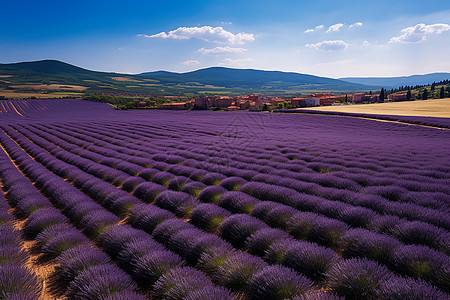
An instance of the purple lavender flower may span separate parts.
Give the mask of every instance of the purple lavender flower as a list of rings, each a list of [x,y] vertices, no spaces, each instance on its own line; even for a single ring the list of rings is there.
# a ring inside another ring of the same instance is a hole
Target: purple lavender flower
[[[53,225],[58,224],[68,223],[68,219],[57,210],[53,208],[42,208],[37,210],[30,214],[24,225],[23,233],[25,237],[31,239],[35,238],[38,234],[47,228]]]
[[[433,225],[418,221],[414,221],[410,222],[404,222],[393,227],[390,231],[392,235],[401,241],[407,244],[415,244],[426,245],[433,248],[450,254],[450,234],[445,230],[439,228]]]
[[[192,181],[192,180],[187,177],[183,176],[176,176],[171,179],[168,185],[168,188],[175,191],[181,191],[184,186],[188,183]]]
[[[138,184],[142,183],[146,181],[144,179],[140,177],[131,176],[124,180],[124,181],[122,184],[122,189],[128,192],[132,193]]]
[[[281,240],[289,239],[289,234],[284,231],[280,229],[272,228],[264,228],[257,231],[250,236],[246,241],[246,247],[249,253],[259,256],[264,256],[264,254],[274,242]]]
[[[255,232],[260,229],[268,227],[267,225],[261,221],[253,217],[247,215],[241,214],[236,214],[229,217],[220,225],[219,230],[222,238],[228,241],[236,247],[240,248],[244,247],[247,238]]]
[[[181,192],[168,191],[164,191],[155,198],[155,204],[164,209],[166,209],[174,213],[180,217],[187,217],[192,211],[198,203],[196,199],[189,195],[185,193]]]
[[[152,168],[148,168],[143,170],[142,170],[139,175],[139,176],[145,180],[150,181],[152,180],[154,176],[160,172],[159,170]]]
[[[238,253],[234,248],[226,247],[213,247],[208,249],[202,253],[199,260],[197,265],[199,269],[211,276],[214,276],[220,266],[223,266],[225,261],[231,257]]]
[[[208,286],[203,288],[194,290],[187,294],[185,300],[202,300],[206,299],[215,300],[231,300],[235,299],[235,297],[228,289],[218,286]]]
[[[236,191],[240,190],[241,186],[248,182],[244,179],[239,177],[229,177],[227,178],[222,180],[220,184],[221,186],[230,191]]]
[[[227,177],[222,174],[218,173],[210,172],[211,173],[207,173],[202,179],[202,182],[206,184],[207,185],[219,185],[221,182],[223,180]]]
[[[2,291],[2,295],[14,294],[27,295],[38,295],[42,287],[37,277],[33,274],[27,269],[18,265],[14,264],[2,266],[0,268],[0,291]]]
[[[388,281],[392,278],[393,274],[387,268],[383,267],[372,261],[365,259],[354,258],[354,259],[343,260],[330,268],[326,274],[326,287],[339,296],[345,297],[347,299],[376,299],[376,294],[383,282]]]
[[[220,186],[211,186],[207,187],[199,194],[198,199],[200,202],[217,204],[222,194],[223,194],[228,191],[227,190]]]
[[[197,197],[201,193],[203,189],[207,187],[204,183],[196,181],[194,181],[184,185],[181,191],[185,193],[189,194],[194,197]]]
[[[214,281],[221,285],[226,287],[230,289],[234,292],[240,294],[245,294],[249,287],[249,282],[253,275],[261,270],[268,265],[260,258],[244,253],[240,253],[235,255],[234,255],[224,261],[223,265],[219,266],[214,276]]]
[[[133,195],[145,202],[149,203],[153,202],[156,197],[161,193],[167,189],[163,186],[152,182],[145,182],[140,184],[135,188]]]
[[[448,256],[440,252],[431,249],[425,246],[408,245],[403,247],[403,245],[395,248],[391,256],[390,264],[396,272],[419,279],[431,282],[444,290],[448,290],[449,285],[450,261]]]
[[[153,205],[143,204],[137,204],[129,211],[128,216],[127,222],[136,228],[142,229],[151,234],[155,228],[157,226],[164,221],[170,219],[176,218],[173,213],[162,209],[158,207]]]
[[[283,266],[276,265],[266,267],[257,273],[251,278],[249,294],[251,299],[266,300],[289,299],[302,294],[312,288],[312,283],[306,278],[298,274],[290,269]]]
[[[133,263],[132,275],[137,281],[143,289],[149,290],[160,277],[168,272],[174,268],[183,266],[184,264],[181,258],[177,255],[169,251],[163,251],[154,251],[147,253],[147,254],[137,258]]]
[[[241,192],[234,191],[230,192],[223,193],[219,200],[218,205],[234,213],[241,213],[250,214],[253,209],[259,200],[253,197],[248,195]]]
[[[101,233],[108,227],[119,223],[120,219],[113,214],[107,211],[103,210],[104,211],[98,210],[99,211],[94,211],[84,216],[79,225],[83,228],[83,233],[90,237],[95,238]]]
[[[350,229],[341,238],[340,242],[339,242],[343,257],[349,258],[353,257],[368,258],[376,261],[382,264],[388,264],[390,258],[395,248],[401,245],[399,241],[390,236],[373,232],[363,229]]]
[[[69,285],[65,294],[67,297],[79,299],[98,299],[105,298],[109,296],[114,296],[115,293],[121,291],[128,291],[132,292],[137,290],[137,286],[128,275],[113,264],[107,264],[103,265],[98,265],[82,271],[79,274]]]
[[[149,236],[145,235],[140,236],[135,238],[132,238],[124,244],[121,251],[117,255],[117,260],[122,268],[130,274],[134,268],[134,264],[137,260],[151,252],[158,251],[163,251],[167,249],[159,243],[154,240]]]
[[[152,299],[171,299],[169,300],[183,299],[190,293],[195,290],[204,288],[209,286],[213,286],[210,280],[206,275],[199,271],[195,269],[188,267],[183,267],[181,268],[176,268],[172,269],[167,273],[160,277],[158,281],[155,284]]]
[[[19,245],[15,245],[11,244],[12,245],[4,245],[0,246],[0,268],[6,265],[12,264],[23,265],[28,259],[29,258],[27,253],[23,251],[22,250]]]
[[[168,186],[168,185],[173,178],[176,176],[171,173],[165,172],[161,172],[153,176],[152,180],[153,182],[164,186]]]
[[[335,252],[330,249],[307,242],[299,241],[298,242],[290,244],[286,250],[282,264],[293,269],[302,274],[315,281],[321,280],[324,276],[325,272],[339,260],[339,258]]]
[[[169,240],[171,236],[182,230],[194,228],[193,225],[179,219],[169,219],[162,222],[158,225],[157,225],[152,234],[152,235],[155,240],[164,244]]]
[[[404,299],[424,299],[422,300],[430,299],[443,300],[448,299],[448,294],[441,291],[437,288],[423,281],[410,278],[394,277],[389,280],[384,282],[383,282],[377,292],[377,296],[381,299],[403,300]]]
[[[217,228],[223,221],[225,219],[231,215],[231,213],[224,209],[212,204],[207,203],[198,205],[192,212],[190,222],[196,226],[206,231],[210,232],[214,232]]]

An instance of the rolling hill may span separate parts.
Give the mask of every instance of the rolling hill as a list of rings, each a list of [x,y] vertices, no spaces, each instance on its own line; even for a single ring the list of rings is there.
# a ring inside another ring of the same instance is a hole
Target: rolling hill
[[[398,77],[373,77],[363,78],[353,77],[339,78],[341,80],[353,83],[367,85],[382,86],[386,88],[394,88],[407,85],[410,86],[423,85],[427,85],[432,83],[450,79],[450,73],[431,73],[429,74],[421,75],[417,75]]]
[[[221,86],[228,88],[268,89],[300,90],[305,89],[332,90],[340,91],[349,90],[366,90],[376,88],[347,82],[340,80],[303,74],[289,72],[271,71],[266,71],[250,69],[236,69],[220,67],[213,67],[202,69],[186,73],[158,72],[143,73],[138,75],[144,77],[172,83],[183,83],[196,82],[208,85]]]
[[[163,71],[150,72],[134,75],[93,71],[84,69],[70,64],[54,60],[44,60],[42,61],[0,64],[0,89],[18,90],[22,91],[35,90],[53,91],[78,90],[88,92],[104,92],[167,95],[192,95],[204,93],[217,93],[236,94],[253,93],[282,94],[292,94],[315,91],[364,91],[377,89],[377,87],[351,83],[340,80],[303,74],[274,71],[267,71],[247,69],[236,69],[217,67],[207,68],[185,73],[178,73]]]

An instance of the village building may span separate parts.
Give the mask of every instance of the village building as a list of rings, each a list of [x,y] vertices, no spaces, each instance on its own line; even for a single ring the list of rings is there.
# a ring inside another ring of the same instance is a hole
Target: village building
[[[306,97],[295,97],[297,98],[292,98],[291,101],[291,105],[294,107],[304,107],[308,105],[306,105],[307,99]]]
[[[374,103],[379,101],[380,100],[379,95],[370,95],[363,93],[354,93],[356,94],[352,94],[352,103],[355,104],[365,102]]]
[[[398,93],[394,94],[389,94],[388,96],[388,100],[393,101],[400,101],[415,100],[415,94],[412,93],[410,99],[407,99],[407,93]]]
[[[179,103],[166,103],[161,105],[160,107],[161,109],[174,110],[179,110],[188,109],[189,107],[188,103],[186,102],[181,102]]]

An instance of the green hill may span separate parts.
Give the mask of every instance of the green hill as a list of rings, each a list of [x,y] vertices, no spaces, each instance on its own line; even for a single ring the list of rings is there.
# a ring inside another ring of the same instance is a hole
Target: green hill
[[[17,92],[41,91],[47,93],[51,93],[78,90],[87,93],[104,93],[142,95],[169,95],[192,96],[199,94],[243,94],[256,93],[277,95],[286,94],[296,94],[317,91],[334,91],[338,92],[375,90],[377,87],[345,82],[345,81],[303,74],[274,71],[266,71],[246,69],[236,69],[216,67],[208,68],[185,73],[176,73],[164,71],[152,72],[134,75],[102,72],[88,70],[66,63],[54,60],[42,60],[42,61],[0,64],[0,90],[7,90]]]

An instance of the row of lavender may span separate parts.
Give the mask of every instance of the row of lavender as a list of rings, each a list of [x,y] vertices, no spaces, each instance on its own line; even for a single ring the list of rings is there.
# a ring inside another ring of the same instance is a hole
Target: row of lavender
[[[306,109],[299,110],[279,109],[274,112],[285,113],[294,113],[317,114],[331,115],[344,116],[355,117],[377,119],[419,125],[429,126],[441,128],[450,128],[450,120],[447,118],[420,117],[416,116],[415,117],[409,116],[405,116],[383,115],[375,114],[353,113],[344,112],[326,111],[322,111]]]
[[[21,165],[15,160],[16,165],[31,179],[54,208],[58,208],[68,220],[65,224],[84,234],[80,241],[82,246],[86,237],[103,253],[136,281],[140,292],[153,293],[154,286],[146,287],[138,280],[153,272],[155,266],[164,265],[165,259],[138,262],[147,266],[138,270],[136,260],[130,259],[131,253],[140,260],[145,247],[128,245],[129,241],[145,236],[143,244],[159,241],[168,248],[170,255],[178,255],[184,265],[188,265],[186,275],[175,272],[173,276],[192,279],[197,269],[198,281],[215,283],[229,288],[237,295],[252,295],[256,298],[276,294],[277,290],[290,290],[289,298],[300,294],[304,297],[334,297],[331,293],[353,297],[373,297],[388,298],[420,295],[424,298],[443,298],[448,296],[424,282],[403,278],[372,261],[353,259],[361,256],[378,261],[399,274],[413,273],[413,268],[408,271],[400,270],[392,263],[395,251],[409,247],[392,238],[398,234],[382,235],[369,225],[382,218],[383,211],[369,212],[370,221],[352,223],[345,219],[340,210],[350,208],[339,204],[337,208],[332,206],[331,197],[309,193],[292,193],[294,189],[281,189],[270,193],[275,185],[281,185],[283,173],[279,172],[276,178],[266,178],[278,169],[286,171],[291,167],[299,174],[322,172],[318,177],[305,176],[308,188],[322,177],[335,172],[319,165],[310,167],[318,157],[305,150],[316,151],[317,146],[305,148],[301,143],[290,141],[293,134],[279,135],[276,144],[258,138],[258,142],[246,145],[249,151],[241,151],[240,143],[245,141],[246,133],[217,132],[212,118],[206,118],[201,124],[210,126],[209,131],[195,128],[199,122],[191,120],[178,124],[168,118],[162,125],[154,123],[113,124],[103,121],[88,124],[15,126],[20,133],[6,126],[5,132],[35,159]],[[380,164],[382,169],[394,170],[393,176],[416,174],[413,169],[417,168],[421,177],[429,177],[428,182],[443,187],[448,167],[444,162],[440,168],[422,153],[424,161],[408,167],[400,155],[393,155]],[[441,238],[446,224],[439,220],[441,229],[432,226],[432,238],[421,242],[440,251],[431,253],[434,257],[432,263],[424,263],[433,269],[433,280],[425,272],[418,276],[448,291],[446,244]],[[56,180],[63,187],[72,186],[71,190],[87,212],[101,215],[95,221],[84,220],[84,212],[75,212],[76,217],[70,216],[71,198],[55,200],[65,190],[40,187],[33,174],[35,168],[40,170],[41,182]],[[17,217],[28,219],[27,214],[32,211],[45,213],[40,203],[17,205]],[[372,174],[381,173],[375,158],[368,150],[357,149],[370,154],[354,159],[372,163]],[[328,152],[319,154],[335,161],[342,149],[331,143],[326,145]],[[364,279],[373,287],[360,289],[342,278]],[[222,291],[227,298],[232,294],[220,287],[199,288],[197,283],[191,283],[192,288],[204,294],[207,290]],[[377,245],[387,245],[386,257],[376,255],[370,245],[373,239]],[[180,285],[169,294],[174,298],[193,293]],[[284,287],[277,280],[281,273],[293,283],[294,288]],[[430,131],[418,132],[432,140],[439,137]],[[251,186],[258,182],[259,174],[269,182],[264,185]],[[295,185],[304,180],[288,172],[287,179],[294,178]],[[260,166],[253,167],[249,155],[261,162]],[[326,190],[347,191],[343,184]],[[357,267],[370,270],[362,274],[351,271]],[[440,201],[435,194],[431,194],[437,209]],[[217,151],[224,147],[230,149],[225,156]],[[269,151],[261,157],[258,153],[258,148]],[[409,219],[414,221],[418,215],[408,212]],[[333,226],[346,229],[334,234]],[[347,165],[343,164],[343,174],[350,172]],[[55,258],[39,259],[56,261],[66,250]],[[317,288],[328,291],[326,295],[317,292]],[[67,136],[57,133],[63,127]],[[439,215],[432,215],[431,219],[437,222]],[[361,240],[361,235],[370,235],[367,240]],[[415,247],[421,252],[432,249]],[[277,151],[281,159],[270,155]],[[361,191],[357,185],[351,194]],[[15,152],[13,145],[9,145],[9,152]],[[137,229],[120,224],[127,222]],[[414,263],[425,265],[415,257]],[[385,201],[400,200],[383,197]],[[129,253],[121,257],[116,254],[124,252]],[[36,246],[36,251],[42,251],[42,246]],[[448,194],[444,187],[439,193]],[[445,148],[436,157],[445,154]],[[367,227],[369,231],[356,227]]]
[[[37,276],[32,271],[25,267],[30,258],[27,252],[22,249],[23,242],[21,233],[14,228],[15,220],[14,216],[9,213],[10,207],[3,196],[0,192],[0,299],[15,299],[34,300],[38,299],[42,286]],[[1,163],[0,170],[5,166]]]
[[[355,191],[325,187],[313,182],[305,183],[306,176],[297,173],[286,171],[283,173],[297,175],[296,180],[288,180],[280,175],[272,175],[277,173],[276,169],[269,169],[271,175],[261,174],[253,170],[242,170],[237,168],[225,167],[218,169],[217,165],[201,162],[199,163],[190,159],[184,160],[182,156],[156,155],[152,157],[157,160],[161,160],[171,164],[181,163],[199,168],[203,168],[209,171],[219,171],[229,176],[238,175],[254,181],[259,181],[271,184],[284,186],[299,192],[311,194],[317,196],[322,196],[331,200],[336,200],[346,202],[354,205],[363,206],[381,213],[397,214],[398,216],[413,220],[419,220],[431,223],[445,228],[449,228],[447,211],[448,203],[446,200],[448,196],[448,189],[443,179],[443,184],[430,184],[432,188],[436,189],[441,188],[441,192],[409,192],[405,193],[404,189],[394,186],[381,186],[376,188],[364,189],[365,193],[362,194]],[[91,145],[85,149],[90,149],[96,152],[103,151],[98,147],[94,147]],[[145,146],[133,148],[142,150],[139,152],[133,152],[143,156]],[[85,151],[89,155],[90,151],[81,149],[77,154],[83,156]],[[414,202],[417,204],[405,203],[396,203],[388,200],[398,200],[401,202]],[[346,208],[345,206],[336,207],[337,212]],[[341,184],[345,187],[351,186],[345,181]],[[368,194],[369,191],[384,197],[377,197],[372,194]],[[118,167],[111,162],[104,162],[114,167]],[[152,162],[139,162],[147,166]],[[164,149],[156,149],[155,152],[164,151]],[[50,131],[49,134],[58,134],[54,131]],[[327,214],[338,214],[335,212],[331,211]],[[115,156],[111,153],[105,153],[113,157]],[[90,159],[101,159],[95,156]],[[422,186],[429,187],[427,183]],[[133,147],[130,141],[129,147]],[[128,152],[131,156],[133,151]]]
[[[275,268],[267,266],[260,261],[258,261],[260,269],[258,274],[255,269],[250,270],[252,277],[252,290],[251,294],[253,298],[258,299],[266,297],[272,298],[271,294],[282,299],[286,297],[291,297],[295,295],[299,295],[306,290],[311,290],[311,282],[305,278],[286,268],[279,266]],[[154,277],[162,275],[160,273],[167,270],[167,264],[171,265],[170,261],[176,265],[182,263],[173,257],[165,255],[161,257],[157,256],[144,259],[141,269],[136,265],[128,266],[131,270],[131,267],[136,274],[136,279],[146,285],[151,285],[154,281]],[[174,293],[173,298],[176,299],[184,298],[185,294],[190,290],[202,287],[210,281],[205,279],[204,275],[184,267],[183,271],[175,272],[171,275],[167,275],[173,280],[182,281],[181,286],[171,288],[167,295]],[[134,231],[122,226],[119,231],[115,231],[108,229],[106,233],[99,234],[100,244],[106,244],[105,250],[112,256],[116,253],[121,253],[119,247],[124,247],[127,241],[139,235],[137,230]],[[231,250],[231,246],[227,246],[226,243],[217,238],[211,239],[212,235],[205,235],[201,236],[201,231],[198,231],[199,238],[198,242],[199,246],[192,245],[197,247],[204,247],[205,252],[209,247],[221,248],[219,249],[214,249],[213,254],[220,250],[228,252],[230,258],[224,262],[226,263],[229,259],[231,264],[234,258],[242,262],[252,261],[252,256],[236,252]],[[158,239],[158,227],[163,237],[159,240],[167,242],[170,232],[175,223],[175,228],[182,229],[180,226],[188,226],[188,224],[177,219],[173,219],[165,223],[163,223],[155,229],[154,238]],[[96,228],[108,226],[114,227],[113,222],[104,214],[102,215],[96,210],[96,226],[87,220],[87,226],[81,226],[87,235],[92,235],[97,230],[93,230],[92,225]],[[198,299],[203,299],[209,294],[215,295],[221,293],[220,299],[225,299],[223,295],[229,293],[220,288],[215,290],[211,288],[199,291]],[[279,282],[279,285],[275,283],[268,287],[261,285],[261,280],[265,280],[266,276],[277,278],[281,277],[288,281]],[[148,248],[144,247],[149,245],[147,243],[130,253],[126,246],[123,250],[126,250],[129,255],[144,255],[143,250]],[[219,273],[224,277],[230,279],[230,275],[226,269],[221,269]],[[238,293],[245,293],[247,289],[243,289],[241,284],[234,288]],[[130,257],[128,256],[118,262],[130,263]],[[70,292],[70,286],[66,295],[70,297],[75,295]],[[98,186],[99,190],[107,188],[107,185]],[[38,175],[35,182],[38,186],[40,180]],[[230,285],[236,284],[236,280],[231,279]],[[193,255],[202,254],[195,251],[190,251]],[[158,290],[158,282],[155,283],[154,289]],[[30,215],[29,220],[37,213],[35,212]],[[36,170],[37,166],[35,164],[31,170]],[[27,172],[26,165],[23,170],[28,174],[32,174]],[[210,268],[207,263],[206,259],[205,268]],[[49,180],[44,176],[43,181]],[[170,243],[169,242],[168,247],[173,248]],[[50,199],[56,199],[55,195]],[[83,219],[79,223],[83,225]],[[210,258],[211,262],[213,265],[214,261]],[[27,162],[33,164],[32,160]],[[220,275],[211,276],[215,278]],[[50,190],[46,192],[52,194]],[[275,289],[270,292],[270,288]],[[55,179],[50,182],[58,181]],[[221,281],[216,278],[215,281]],[[78,209],[80,205],[76,205]],[[85,216],[89,218],[89,214]],[[174,223],[175,220],[180,221]],[[240,270],[236,270],[237,274]],[[23,139],[22,143],[26,142]],[[64,205],[60,202],[59,205]],[[188,239],[191,239],[191,234]],[[36,212],[43,212],[39,210]]]
[[[271,181],[277,184],[282,179],[286,179],[286,174],[297,181],[293,188],[299,191],[326,197],[330,197],[329,192],[333,193],[332,188],[348,189],[346,197],[355,197],[355,190],[369,183],[378,184],[376,186],[363,189],[363,194],[377,194],[386,198],[403,202],[413,202],[427,207],[448,210],[448,201],[445,201],[449,193],[448,186],[449,183],[447,179],[431,178],[424,176],[418,176],[404,175],[404,179],[394,181],[386,176],[392,177],[396,174],[379,172],[383,177],[378,178],[375,176],[364,174],[356,174],[355,168],[343,170],[342,169],[334,174],[321,174],[306,172],[307,168],[302,167],[302,173],[298,174],[300,166],[287,165],[290,170],[280,170],[272,166],[267,166],[259,167],[254,164],[256,159],[251,163],[247,160],[246,164],[240,163],[240,167],[251,168],[245,173],[241,172],[240,176],[249,177],[253,180],[260,178],[267,178],[267,173],[279,175],[277,176],[271,176]],[[195,163],[195,161],[189,161],[190,158],[201,160],[202,164],[197,163],[201,168],[205,163],[205,155],[194,155],[188,151],[176,151],[177,156],[159,158],[169,163],[174,163],[178,162],[184,164]],[[209,163],[209,169],[215,169],[221,172],[229,173],[227,169],[231,168],[217,166],[218,154],[210,152],[211,155],[215,154],[216,165]],[[313,168],[322,171],[327,170],[329,173],[335,166],[330,165],[319,167],[321,164],[314,163]],[[102,147],[87,146],[94,151],[101,151]],[[237,160],[244,155],[248,157],[250,153],[245,153],[239,156],[230,157]],[[344,176],[352,177],[356,181],[340,179]],[[233,161],[226,160],[222,163],[230,165],[235,164]],[[146,147],[132,147],[141,150],[140,156]],[[433,174],[445,178],[445,173],[441,172],[441,174]],[[154,149],[168,152],[167,148]],[[284,184],[290,186],[286,180],[282,180]],[[411,189],[411,191],[401,187],[403,185]],[[51,135],[56,131],[49,131]],[[87,136],[82,136],[82,138],[90,138]],[[256,174],[260,175],[257,177],[252,177]],[[105,153],[108,155],[115,155],[110,153]],[[187,158],[188,162],[184,162]],[[417,183],[420,179],[421,183]]]
[[[436,231],[438,232],[434,234],[430,234],[433,235],[436,237],[439,235],[439,231]],[[420,227],[418,226],[422,224],[415,224],[416,226],[408,226],[410,227]],[[423,229],[426,230],[431,231],[428,229],[430,228],[425,228],[427,229]],[[428,241],[424,241],[424,243],[430,242]],[[406,225],[406,224],[404,224],[405,226],[403,227],[409,227],[407,226]],[[407,224],[409,225],[410,225],[412,224]]]

